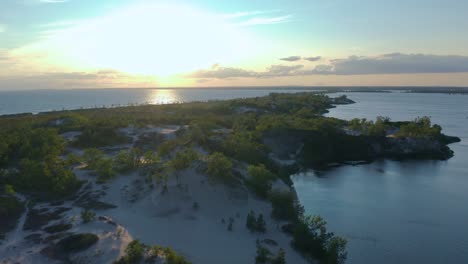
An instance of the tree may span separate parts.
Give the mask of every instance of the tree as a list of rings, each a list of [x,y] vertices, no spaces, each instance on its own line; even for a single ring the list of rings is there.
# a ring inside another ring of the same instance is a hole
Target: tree
[[[258,165],[250,165],[247,170],[247,171],[250,176],[251,177],[247,180],[247,184],[254,190],[254,192],[258,195],[263,198],[267,197],[272,185],[270,182],[276,178],[274,174],[269,171],[263,164]]]
[[[116,263],[119,264],[127,264],[140,263],[140,262],[143,257],[145,250],[145,245],[143,244],[138,240],[134,240],[128,244],[126,249],[125,250],[125,255],[119,259]]]
[[[272,216],[277,219],[284,220],[294,220],[300,211],[303,211],[295,204],[295,197],[293,193],[288,191],[275,191],[270,194],[270,200],[272,203],[273,210],[272,211]]]
[[[255,214],[253,211],[250,211],[247,216],[246,219],[246,226],[251,232],[255,230],[256,221]]]
[[[341,237],[337,236],[336,237],[332,237],[328,242],[327,247],[327,263],[338,264],[343,264],[347,258],[347,254],[346,250],[347,240]]]
[[[222,179],[226,180],[230,177],[232,172],[231,172],[233,165],[231,161],[225,156],[221,153],[217,152],[215,152],[208,157],[207,166],[207,174],[212,177],[218,179]]]
[[[260,264],[267,263],[268,259],[271,254],[271,252],[266,248],[260,245],[261,244],[257,242],[257,250],[256,252],[257,254],[255,258],[255,262],[256,264]]]
[[[104,158],[99,160],[96,165],[95,170],[98,176],[98,180],[100,181],[104,181],[108,180],[112,178],[116,175],[113,165],[114,165],[113,160],[109,158]]]
[[[96,215],[93,211],[87,210],[83,210],[81,213],[81,217],[83,222],[86,223],[93,221],[94,221]]]
[[[257,231],[262,233],[266,232],[266,224],[264,218],[263,219],[263,214],[259,214],[259,215],[256,221],[256,229]]]
[[[277,256],[276,257],[272,259],[271,263],[274,264],[286,264],[285,253],[285,252],[281,247],[280,249]]]
[[[99,161],[104,157],[104,153],[100,150],[96,148],[87,148],[89,149],[85,149],[82,157],[84,162],[87,164],[87,168],[91,169],[95,169]]]
[[[157,152],[150,151],[146,151],[143,156],[144,158],[144,162],[146,166],[148,166],[156,164],[160,162],[160,158]]]

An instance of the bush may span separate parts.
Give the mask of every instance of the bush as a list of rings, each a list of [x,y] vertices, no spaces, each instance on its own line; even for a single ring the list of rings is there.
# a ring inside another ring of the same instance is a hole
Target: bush
[[[114,160],[114,165],[113,165],[116,170],[120,172],[126,172],[131,170],[137,167],[139,163],[139,156],[137,152],[133,149],[131,150],[123,150],[118,153],[115,157]]]
[[[96,220],[95,219],[96,214],[92,211],[88,210],[83,210],[81,213],[81,217],[83,222],[86,223]]]
[[[255,263],[258,264],[263,264],[268,262],[270,257],[271,253],[268,249],[262,246],[258,243],[257,244],[257,250],[256,252],[257,254],[255,258]]]
[[[295,220],[302,210],[303,209],[296,206],[296,198],[292,192],[284,191],[286,192],[279,191],[275,191],[270,194],[270,200],[272,204],[272,216],[277,219],[284,220]]]
[[[296,225],[294,232],[292,245],[299,251],[305,254],[308,254],[324,263],[335,264],[343,264],[347,257],[346,246],[347,241],[343,238],[336,236],[332,233],[328,233],[326,227],[326,222],[319,216],[307,216],[301,218]]]
[[[285,252],[281,247],[280,249],[277,256],[276,257],[272,259],[271,263],[274,264],[286,264],[285,253]]]
[[[67,237],[63,239],[57,243],[57,247],[61,249],[65,252],[75,252],[84,250],[90,247],[98,241],[100,239],[94,234],[90,233],[86,233],[84,234],[75,234]]]
[[[124,144],[131,143],[132,139],[126,136],[119,133],[112,127],[105,127],[99,125],[95,125],[85,128],[82,133],[73,143],[74,146],[79,147],[85,148],[96,147],[102,147],[111,145]]]
[[[266,232],[266,223],[264,219],[263,214],[259,214],[258,218],[255,217],[255,212],[251,211],[250,211],[246,219],[246,227],[252,232],[258,232],[262,233]]]
[[[250,177],[247,181],[247,185],[259,196],[263,198],[267,197],[272,185],[271,181],[272,181],[277,177],[272,173],[262,164],[260,165],[250,165],[247,170]]]
[[[232,174],[231,170],[232,170],[233,165],[231,161],[225,156],[221,153],[217,152],[215,152],[208,157],[207,171],[206,171],[208,175],[216,179],[218,179],[225,180],[230,178]]]
[[[96,169],[98,164],[100,160],[104,158],[104,153],[100,150],[96,148],[87,148],[89,149],[85,149],[82,157],[83,161],[87,164],[87,168],[92,169]]]

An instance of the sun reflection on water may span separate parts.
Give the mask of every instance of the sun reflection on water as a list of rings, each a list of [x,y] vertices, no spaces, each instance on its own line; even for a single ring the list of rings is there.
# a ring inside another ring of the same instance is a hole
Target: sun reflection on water
[[[181,102],[177,95],[175,91],[171,89],[155,89],[150,92],[148,102],[151,104],[168,104],[179,103]]]

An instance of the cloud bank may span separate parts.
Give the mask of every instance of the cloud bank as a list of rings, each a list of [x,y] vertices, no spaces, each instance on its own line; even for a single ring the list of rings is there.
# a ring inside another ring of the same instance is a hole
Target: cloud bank
[[[308,69],[303,65],[295,65],[291,66],[279,65],[273,65],[261,72],[232,67],[222,67],[218,65],[207,70],[200,70],[187,75],[191,78],[210,78],[221,79],[245,77],[260,78],[291,76],[318,75],[367,75],[390,74],[413,74],[436,73],[459,73],[468,72],[468,56],[446,55],[416,54],[391,53],[373,57],[367,56],[353,56],[343,59],[334,59],[329,61],[329,64],[322,64]],[[301,57],[295,56],[280,59],[287,61],[298,61]],[[311,57],[303,59],[310,61],[318,61],[322,57]]]

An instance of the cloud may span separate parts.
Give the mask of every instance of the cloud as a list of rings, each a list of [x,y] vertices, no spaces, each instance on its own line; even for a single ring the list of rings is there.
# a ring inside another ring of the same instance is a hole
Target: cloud
[[[280,58],[280,60],[292,62],[302,60],[304,60],[312,62],[321,60],[322,57],[320,56],[308,57],[294,56],[290,56],[288,57]]]
[[[257,77],[263,78],[268,77],[278,77],[285,76],[296,75],[297,72],[305,66],[301,65],[295,65],[291,66],[279,65],[273,65],[268,68],[266,72],[263,72],[257,73]]]
[[[262,25],[267,25],[284,23],[292,21],[291,20],[292,15],[283,15],[285,16],[269,17],[256,17],[248,19],[248,20],[237,23],[238,26],[245,26]]]
[[[245,11],[243,12],[238,12],[222,15],[222,17],[229,19],[233,19],[238,18],[251,16],[268,13],[275,12],[277,11]]]
[[[259,72],[247,70],[239,68],[231,67],[222,67],[218,65],[214,65],[211,69],[207,70],[202,70],[196,71],[190,74],[185,76],[190,78],[213,79],[219,79],[242,78],[264,78],[285,76],[294,75],[300,69],[304,67],[303,65],[295,65],[291,66],[279,65],[272,65],[263,72]]]
[[[302,59],[312,62],[321,60],[321,58],[323,57],[319,56],[315,56],[311,57],[305,57]]]
[[[448,73],[459,73],[468,72],[468,56],[417,54],[411,54],[393,53],[373,57],[363,56],[353,56],[343,59],[336,59],[332,60],[327,64],[318,65],[312,68],[305,68],[304,65],[294,65],[290,66],[280,65],[273,65],[269,67],[264,71],[254,71],[231,67],[221,67],[217,65],[208,70],[200,70],[188,75],[191,78],[213,78],[217,79],[240,78],[265,78],[291,76],[322,75],[357,75],[400,74]],[[297,58],[287,57],[285,61],[297,61]],[[319,60],[316,56],[314,59]]]
[[[34,74],[26,76],[22,75],[6,76],[0,76],[0,89],[31,89],[42,88],[46,89],[55,88],[88,88],[125,87],[153,87],[157,84],[155,76],[133,75],[114,70],[99,70],[101,71],[87,72],[54,72],[38,74]]]
[[[4,24],[0,24],[0,33],[2,33],[6,31],[7,30],[7,26]]]
[[[351,56],[345,59],[337,59],[330,61],[334,69],[330,71],[331,74],[346,75],[380,74],[400,74],[423,73],[447,73],[468,72],[468,56],[446,55],[416,54],[392,53],[374,57],[356,56]]]
[[[217,64],[214,64],[211,69],[207,70],[199,70],[187,75],[187,77],[192,78],[197,78],[208,79],[206,78],[219,79],[236,78],[243,77],[241,78],[250,77],[255,77],[256,73],[252,71],[246,70],[240,68],[228,67],[222,67]]]
[[[280,60],[294,62],[292,61],[297,61],[301,60],[301,57],[299,56],[288,56],[290,57],[280,58]]]

